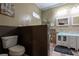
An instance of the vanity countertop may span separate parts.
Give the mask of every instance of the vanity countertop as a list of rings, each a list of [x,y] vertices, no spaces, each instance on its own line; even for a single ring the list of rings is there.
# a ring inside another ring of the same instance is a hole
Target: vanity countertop
[[[60,32],[56,35],[68,36],[79,36],[79,32]]]

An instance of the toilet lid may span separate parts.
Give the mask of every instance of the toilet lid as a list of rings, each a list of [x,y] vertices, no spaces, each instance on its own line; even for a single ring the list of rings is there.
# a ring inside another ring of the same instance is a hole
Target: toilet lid
[[[10,51],[16,52],[25,51],[25,48],[23,46],[17,45],[16,46],[9,48],[9,52]]]

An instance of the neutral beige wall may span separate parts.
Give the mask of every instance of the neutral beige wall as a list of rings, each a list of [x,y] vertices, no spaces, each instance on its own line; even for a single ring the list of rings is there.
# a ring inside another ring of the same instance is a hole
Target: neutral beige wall
[[[51,22],[55,24],[55,26],[51,26],[51,28],[55,28],[57,32],[63,32],[61,31],[66,32],[79,32],[79,25],[77,26],[71,26],[73,25],[65,26],[56,26],[56,20],[54,18],[57,11],[62,9],[65,8],[69,9],[70,8],[74,6],[74,5],[78,5],[76,4],[65,4],[65,5],[54,8],[49,9],[45,11],[43,11],[42,15],[44,16],[42,17],[43,21],[46,19]],[[44,24],[44,23],[45,22],[41,23]],[[71,25],[71,20],[70,23]]]
[[[40,25],[41,23],[41,19],[39,19],[39,20],[33,17],[32,14],[33,11],[37,13],[41,16],[41,11],[35,4],[29,3],[18,3],[16,4],[15,5],[15,17],[11,17],[0,14],[0,25],[4,25],[13,26],[22,26],[35,25]],[[29,16],[31,20],[32,21],[28,21],[26,20],[30,20],[25,17]]]

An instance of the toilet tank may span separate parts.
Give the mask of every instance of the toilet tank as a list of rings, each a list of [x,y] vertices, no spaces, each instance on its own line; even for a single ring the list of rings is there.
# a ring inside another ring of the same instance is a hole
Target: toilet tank
[[[8,48],[16,45],[17,43],[18,36],[9,36],[5,37],[1,37],[3,46],[3,48]]]

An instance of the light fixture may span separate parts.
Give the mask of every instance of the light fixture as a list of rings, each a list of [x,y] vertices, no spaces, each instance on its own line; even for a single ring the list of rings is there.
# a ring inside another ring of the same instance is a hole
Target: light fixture
[[[40,19],[40,17],[35,11],[34,13],[33,11],[32,16],[38,19]]]

